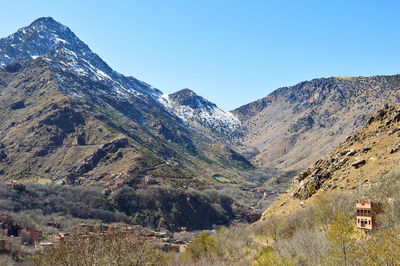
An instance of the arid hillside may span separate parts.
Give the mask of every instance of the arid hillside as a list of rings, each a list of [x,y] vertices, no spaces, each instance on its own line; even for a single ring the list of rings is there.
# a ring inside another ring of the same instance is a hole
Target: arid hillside
[[[96,83],[91,83],[91,90],[95,90],[77,98],[71,97],[65,85],[84,91],[88,81],[79,79],[75,76],[66,75],[60,83],[59,75],[63,75],[41,59],[37,59],[12,65],[0,70],[0,151],[0,177],[4,180],[15,180],[19,182],[39,182],[56,181],[73,184],[101,184],[112,189],[125,183],[137,184],[143,181],[145,175],[154,175],[160,183],[185,185],[189,182],[195,186],[197,181],[213,180],[212,175],[217,173],[226,177],[242,179],[227,166],[246,168],[251,166],[243,157],[223,145],[207,144],[203,138],[196,135],[190,128],[186,128],[156,105],[152,106],[146,101],[152,101],[145,97],[123,100],[98,93],[108,88]],[[192,182],[195,175],[197,180]]]
[[[369,119],[366,127],[361,129],[351,136],[338,146],[336,150],[317,162],[305,171],[295,177],[290,189],[283,195],[269,208],[265,212],[262,219],[270,216],[281,215],[287,215],[312,203],[318,195],[322,195],[329,192],[340,192],[351,191],[354,196],[363,197],[364,193],[378,193],[387,193],[381,187],[377,188],[380,182],[387,179],[387,175],[390,171],[398,169],[400,160],[400,105],[392,106],[384,105],[386,106]],[[393,180],[393,182],[399,182],[399,180]]]
[[[302,82],[294,86],[281,88],[275,91],[266,97],[236,109],[232,112],[238,116],[246,130],[240,149],[255,163],[262,166],[268,166],[288,170],[305,169],[317,160],[332,151],[351,134],[366,125],[368,118],[381,108],[386,103],[393,104],[399,102],[400,75],[388,76],[359,77],[349,78],[342,77],[332,78],[323,78]]]

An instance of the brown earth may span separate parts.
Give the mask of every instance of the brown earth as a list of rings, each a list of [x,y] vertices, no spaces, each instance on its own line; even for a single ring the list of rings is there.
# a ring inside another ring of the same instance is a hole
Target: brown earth
[[[38,59],[12,65],[0,70],[0,178],[10,180],[42,182],[53,181],[75,184],[90,183],[115,185],[116,182],[141,182],[145,175],[152,175],[160,179],[161,183],[176,185],[193,185],[216,181],[212,176],[217,173],[234,182],[245,181],[233,170],[253,167],[242,156],[223,145],[216,146],[203,136],[199,136],[155,107],[149,106],[140,99],[133,99],[129,102],[113,102],[111,98],[97,98],[89,94],[83,98],[69,96],[70,90],[84,92],[87,81],[71,76],[66,76],[60,81],[59,76],[64,74],[56,71],[43,60]],[[97,88],[98,84],[91,84],[98,90],[105,88]],[[140,117],[136,119],[130,110]]]
[[[264,98],[248,104],[233,111],[241,120],[246,130],[246,134],[238,148],[242,152],[256,164],[261,166],[276,167],[280,169],[291,170],[304,169],[333,150],[343,141],[354,132],[366,125],[367,119],[382,107],[384,103],[394,104],[400,101],[400,95],[397,91],[400,87],[400,75],[387,76],[360,77],[348,78],[322,78],[303,82],[291,87],[280,88]]]
[[[355,133],[338,146],[336,150],[317,162],[310,168],[295,177],[290,189],[287,193],[278,198],[274,204],[264,212],[262,220],[271,215],[287,215],[294,211],[302,208],[313,201],[317,195],[321,195],[330,191],[352,191],[360,196],[374,185],[380,177],[388,173],[393,169],[398,168],[400,160],[400,105],[394,106],[386,106],[372,117],[368,121],[368,125]]]

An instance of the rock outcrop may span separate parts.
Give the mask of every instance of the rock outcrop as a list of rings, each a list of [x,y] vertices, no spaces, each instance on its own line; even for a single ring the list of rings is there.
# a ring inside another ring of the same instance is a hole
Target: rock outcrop
[[[299,207],[299,202],[304,201],[307,205],[307,201],[313,199],[315,195],[323,194],[328,191],[339,190],[358,190],[360,186],[368,186],[372,184],[381,176],[387,173],[391,170],[399,167],[400,155],[400,135],[394,134],[400,126],[400,105],[392,106],[384,105],[382,109],[369,119],[366,127],[361,129],[349,137],[342,143],[338,146],[336,150],[318,161],[312,166],[295,177],[290,188],[287,193],[281,196],[264,214],[264,216],[275,214],[283,214],[287,213],[291,210]]]

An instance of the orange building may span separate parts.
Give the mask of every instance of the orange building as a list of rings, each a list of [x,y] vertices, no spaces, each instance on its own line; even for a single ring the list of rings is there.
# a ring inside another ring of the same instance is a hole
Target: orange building
[[[29,233],[31,237],[34,241],[34,242],[38,242],[43,239],[42,235],[42,231],[38,231],[34,230],[32,231],[29,232]]]
[[[372,202],[370,201],[363,201],[365,200],[359,201],[357,199],[356,204],[356,217],[357,227],[361,229],[370,230],[374,229],[373,228],[373,223],[372,206]]]

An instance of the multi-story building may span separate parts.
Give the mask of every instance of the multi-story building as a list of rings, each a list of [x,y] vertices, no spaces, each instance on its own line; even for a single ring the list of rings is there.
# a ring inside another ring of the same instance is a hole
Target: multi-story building
[[[357,200],[356,203],[356,215],[357,227],[361,229],[370,230],[374,229],[373,228],[373,223],[372,206],[372,202],[370,201],[366,201],[362,200],[362,201]]]

